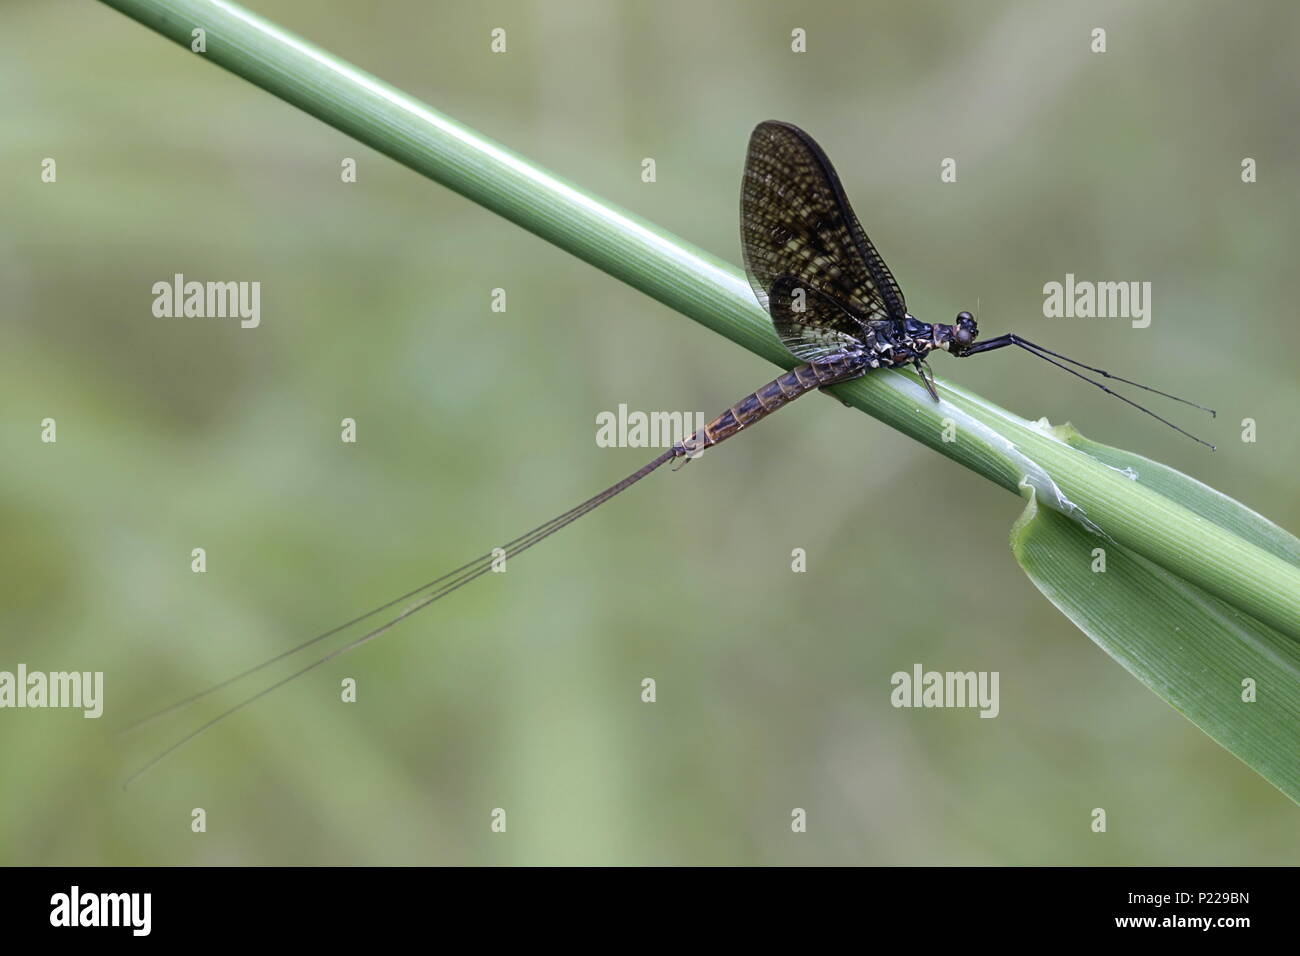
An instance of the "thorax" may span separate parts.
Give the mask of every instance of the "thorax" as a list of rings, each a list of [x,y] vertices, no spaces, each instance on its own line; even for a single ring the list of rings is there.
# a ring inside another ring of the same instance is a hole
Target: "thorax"
[[[937,347],[933,326],[920,322],[909,316],[905,321],[876,321],[869,324],[865,344],[865,357],[870,367],[888,367],[906,365],[923,358]]]

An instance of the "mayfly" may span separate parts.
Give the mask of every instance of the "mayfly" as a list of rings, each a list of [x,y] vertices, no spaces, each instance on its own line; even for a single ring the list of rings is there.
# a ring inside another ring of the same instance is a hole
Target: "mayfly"
[[[741,193],[741,235],[746,272],[758,301],[767,310],[782,344],[803,364],[767,383],[624,479],[550,521],[447,574],[136,722],[133,728],[196,701],[405,602],[412,602],[385,622],[230,707],[166,749],[128,779],[128,784],[174,751],[239,710],[298,677],[378,637],[418,611],[488,572],[498,558],[516,556],[613,498],[670,461],[684,462],[756,423],[807,392],[854,380],[876,369],[913,366],[934,402],[940,401],[926,358],[937,350],[961,358],[1014,345],[1090,383],[1210,448],[1214,447],[1083,373],[1087,372],[1143,389],[1214,414],[1210,409],[1063,356],[1012,333],[979,342],[976,318],[960,311],[952,324],[926,324],[909,314],[902,291],[854,215],[838,177],[825,153],[807,133],[788,123],[769,121],[757,125],[749,142]]]

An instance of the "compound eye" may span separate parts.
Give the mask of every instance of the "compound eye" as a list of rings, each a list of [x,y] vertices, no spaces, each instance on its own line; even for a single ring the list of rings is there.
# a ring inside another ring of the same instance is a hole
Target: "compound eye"
[[[958,312],[957,319],[958,323],[971,322],[975,321],[973,315],[967,311]]]
[[[955,331],[954,338],[959,345],[964,346],[970,345],[974,340],[974,335],[969,328],[960,325]]]

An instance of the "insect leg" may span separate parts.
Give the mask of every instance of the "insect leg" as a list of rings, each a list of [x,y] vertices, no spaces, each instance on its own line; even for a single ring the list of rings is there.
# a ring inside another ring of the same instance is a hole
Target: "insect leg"
[[[932,374],[925,363],[921,359],[917,359],[914,363],[917,372],[922,382],[936,403],[940,401],[935,385]]]

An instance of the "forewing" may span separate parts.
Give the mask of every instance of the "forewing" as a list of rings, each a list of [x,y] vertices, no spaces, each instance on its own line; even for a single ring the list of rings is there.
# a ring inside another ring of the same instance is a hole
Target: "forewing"
[[[796,277],[781,274],[770,286],[767,307],[778,336],[789,351],[805,362],[837,356],[862,352],[867,330],[860,321],[835,300],[804,284]]]
[[[904,297],[891,273],[859,224],[829,159],[808,134],[789,124],[769,120],[758,125],[751,136],[742,184],[741,223],[743,254],[750,283],[761,304],[770,311],[769,296],[775,281],[785,274],[803,284],[837,300],[863,320],[901,320],[907,313]]]

